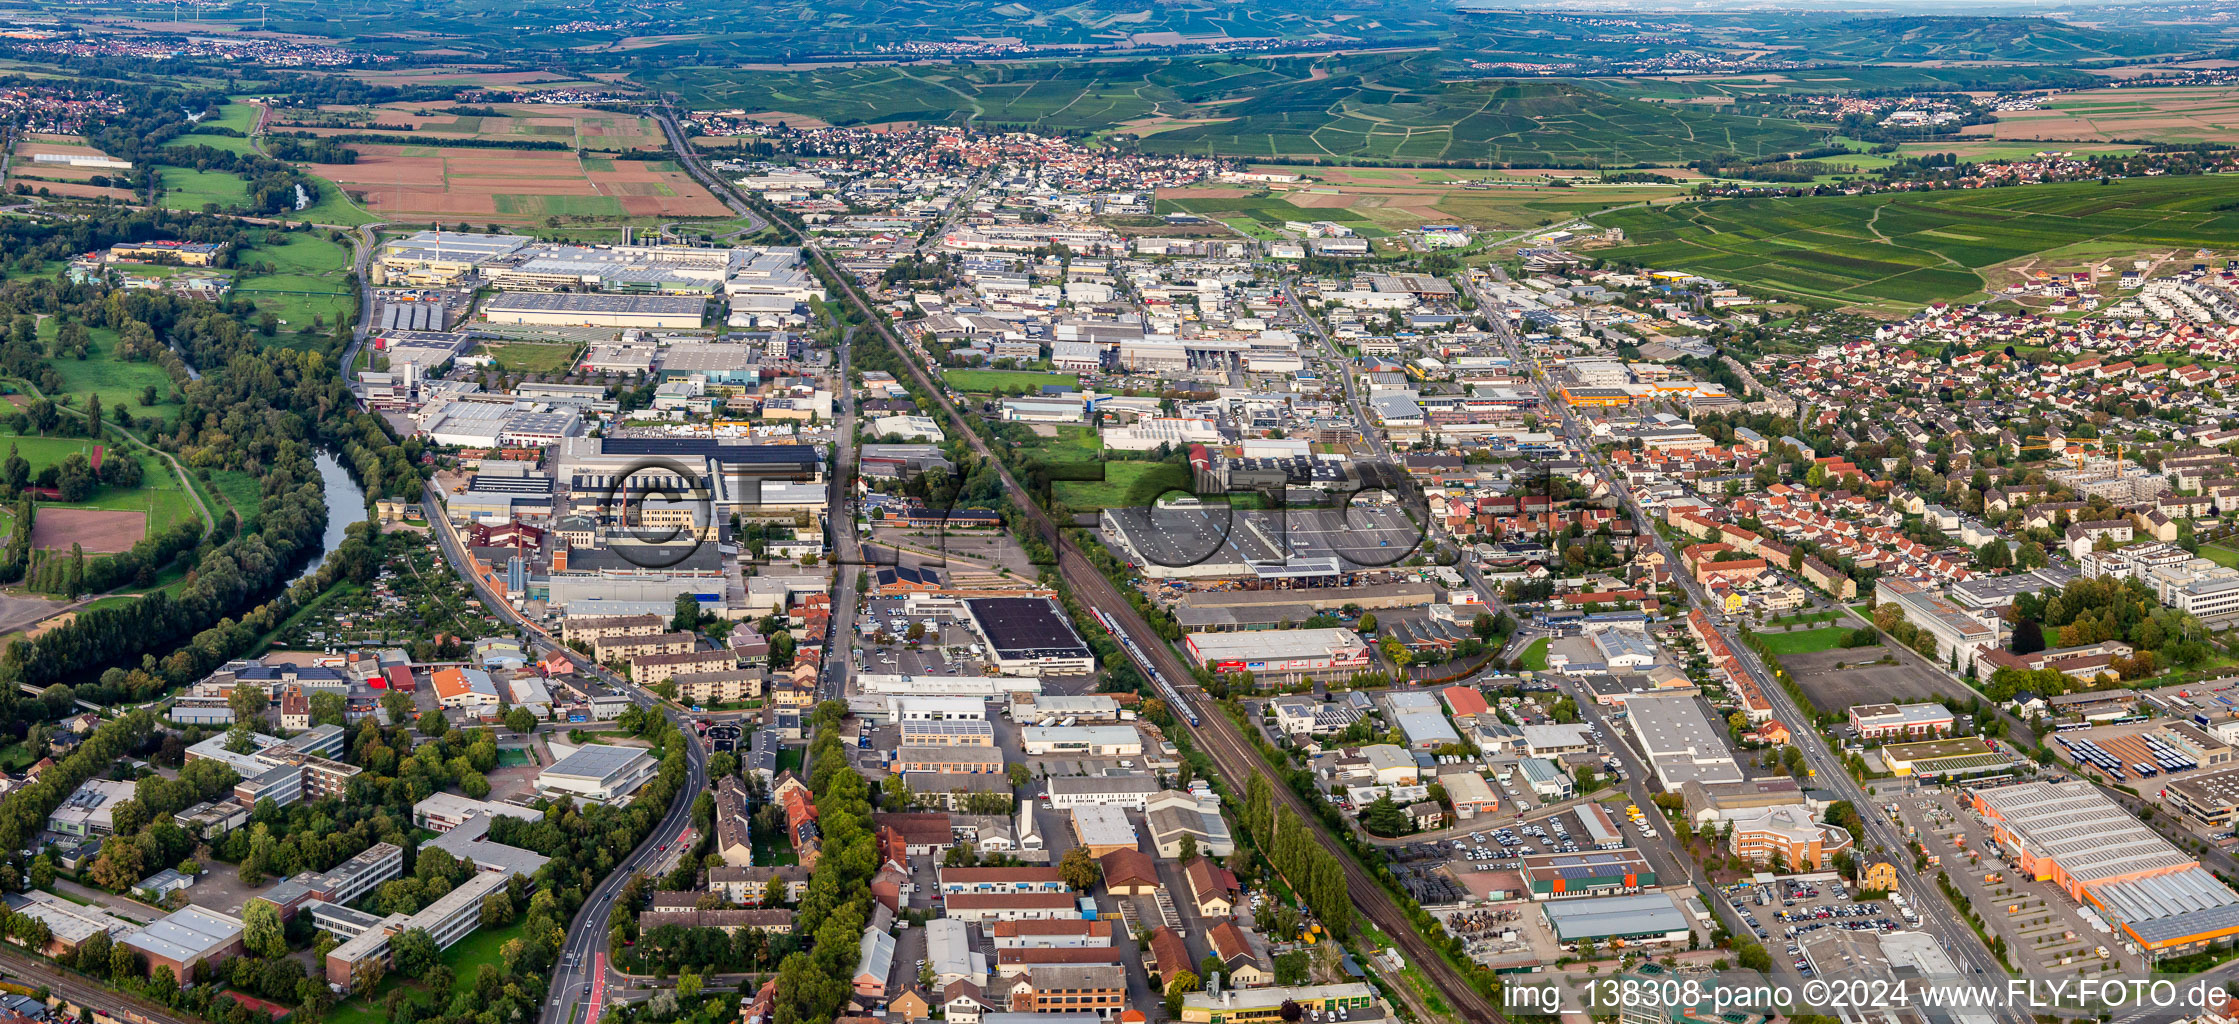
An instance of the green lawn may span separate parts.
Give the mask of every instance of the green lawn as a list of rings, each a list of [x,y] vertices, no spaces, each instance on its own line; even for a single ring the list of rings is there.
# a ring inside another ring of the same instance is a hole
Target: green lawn
[[[1038,393],[1041,388],[1052,385],[1078,387],[1078,376],[1068,373],[1049,373],[1034,371],[996,370],[946,370],[942,376],[947,385],[958,392],[971,393],[991,393],[998,389],[1024,389],[1029,393]]]
[[[241,517],[245,529],[251,527],[257,519],[262,498],[260,479],[242,471],[220,469],[211,472],[211,487],[221,500],[220,505],[229,505]],[[218,514],[219,508],[214,505],[212,514]]]
[[[472,988],[479,965],[486,963],[502,967],[501,949],[506,942],[521,935],[523,925],[516,923],[501,928],[477,930],[443,952],[444,962],[453,969],[455,981],[441,1004],[448,1004],[450,997]],[[325,1017],[330,1024],[386,1024],[389,1016],[380,1005],[393,990],[401,989],[423,995],[428,994],[426,987],[417,980],[391,974],[382,981],[370,997],[354,996],[333,1006]]]
[[[2202,545],[2199,550],[2200,556],[2211,560],[2221,566],[2229,568],[2239,568],[2239,550],[2217,545]]]
[[[556,374],[565,372],[572,367],[583,346],[571,343],[555,344],[525,342],[484,346],[484,351],[494,359],[499,369],[507,372]]]
[[[348,322],[356,316],[358,302],[348,286],[352,255],[346,244],[336,244],[313,232],[288,232],[279,244],[260,243],[236,255],[235,266],[242,268],[233,295],[254,301],[259,312],[269,311],[286,324],[277,329],[279,334],[295,334],[318,319],[329,329],[337,322]],[[269,263],[271,273],[249,272]]]
[[[1550,639],[1543,637],[1535,640],[1525,648],[1520,657],[1523,668],[1536,672],[1548,671],[1547,652]]]
[[[119,337],[113,329],[102,327],[89,329],[91,340],[85,360],[62,356],[50,361],[62,381],[61,392],[48,397],[77,396],[77,407],[83,408],[89,395],[98,393],[105,411],[112,414],[119,409],[128,412],[135,421],[157,417],[167,422],[175,420],[182,406],[170,399],[175,386],[169,375],[153,361],[137,362],[115,358],[114,351]],[[48,317],[40,323],[40,338],[51,339],[59,330],[59,319]],[[151,408],[140,404],[147,386],[156,387],[158,402]]]
[[[161,201],[165,209],[200,211],[207,204],[216,204],[222,207],[240,204],[247,200],[246,184],[238,177],[228,172],[196,170],[192,168],[164,166],[157,169],[165,190]]]
[[[1764,632],[1756,634],[1775,655],[1812,653],[1835,649],[1841,646],[1851,633],[1850,629],[1841,627],[1826,628],[1788,632]]]
[[[1104,479],[1100,481],[1060,481],[1053,485],[1054,495],[1075,511],[1095,511],[1110,507],[1145,507],[1160,494],[1173,487],[1193,494],[1189,471],[1184,467],[1169,463],[1130,461],[1102,461],[1091,464],[1103,468]]]

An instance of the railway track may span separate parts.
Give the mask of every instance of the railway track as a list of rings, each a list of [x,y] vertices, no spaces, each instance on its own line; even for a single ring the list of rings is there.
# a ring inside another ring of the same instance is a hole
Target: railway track
[[[1031,523],[1032,532],[1057,553],[1059,573],[1084,603],[1116,619],[1130,634],[1147,640],[1137,646],[1186,697],[1194,694],[1197,724],[1186,714],[1175,718],[1231,782],[1238,785],[1254,775],[1277,775],[1228,718],[1196,687],[1182,682],[1193,678],[1169,643],[1148,641],[1157,635],[1130,602],[1075,546],[1064,539],[1055,524],[976,431],[971,430],[942,387],[933,380],[882,319],[875,316],[842,270],[830,264],[822,252],[812,247],[808,251],[841,283],[850,301],[870,320],[873,329],[897,354],[914,379],[939,403],[942,414],[983,459],[996,467],[1005,488]],[[1505,1020],[1490,1000],[1477,991],[1467,978],[1424,939],[1385,889],[1323,825],[1318,815],[1284,782],[1271,787],[1280,801],[1312,829],[1317,842],[1339,859],[1359,910],[1394,943],[1409,963],[1424,972],[1460,1019],[1475,1024]]]
[[[1137,646],[1196,708],[1177,708],[1176,721],[1208,755],[1222,774],[1238,786],[1254,775],[1277,775],[1220,709],[1189,681],[1193,677],[1169,643],[1148,641],[1158,636],[1113,583],[1073,545],[1066,542],[1055,523],[976,430],[972,430],[953,401],[858,290],[852,277],[798,230],[778,218],[768,219],[794,238],[845,294],[847,299],[936,404],[957,435],[967,438],[976,453],[997,469],[1004,488],[1030,523],[1034,533],[1056,553],[1059,573],[1084,603],[1117,620],[1124,630],[1147,641]],[[1390,894],[1324,826],[1318,815],[1285,783],[1271,787],[1279,800],[1309,826],[1317,842],[1339,859],[1359,910],[1390,939],[1410,965],[1422,970],[1459,1020],[1474,1024],[1506,1021],[1491,1001],[1421,936]],[[721,198],[746,205],[726,181],[706,173],[678,131],[671,136],[686,169]],[[1411,1002],[1416,994],[1402,984],[1394,986]]]

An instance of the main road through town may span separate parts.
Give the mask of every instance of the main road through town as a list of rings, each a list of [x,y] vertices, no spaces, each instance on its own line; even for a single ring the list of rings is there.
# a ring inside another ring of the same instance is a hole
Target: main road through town
[[[1923,926],[1947,951],[1964,978],[2001,982],[2008,974],[1981,939],[1966,925],[1932,881],[1913,869],[1908,847],[1892,822],[1832,752],[1816,724],[1774,680],[1753,649],[1743,645],[1728,626],[1720,624],[1711,598],[1690,575],[1675,568],[1681,565],[1671,547],[1638,504],[1624,478],[1592,446],[1569,407],[1548,393],[1544,373],[1526,358],[1505,317],[1495,311],[1487,317],[1514,366],[1529,368],[1544,403],[1559,412],[1567,442],[1607,481],[1634,520],[1638,536],[1650,539],[1674,569],[1673,577],[1686,591],[1691,607],[1703,609],[1804,754],[1815,784],[1833,791],[1856,809],[1868,835],[1857,837],[1861,855],[1868,839],[1885,851],[1909,896],[1922,911]],[[2026,1014],[2001,1008],[1999,1018],[2012,1024],[2027,1024]],[[1485,309],[1496,306],[1471,278],[1469,284]]]

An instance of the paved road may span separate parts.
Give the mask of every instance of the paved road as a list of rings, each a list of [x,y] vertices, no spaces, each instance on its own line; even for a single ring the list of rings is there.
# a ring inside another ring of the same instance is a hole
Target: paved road
[[[565,647],[539,627],[520,616],[485,579],[472,573],[455,530],[450,528],[432,483],[424,488],[423,510],[453,570],[471,583],[478,598],[505,622],[527,633],[540,658],[555,653],[566,656],[580,675],[595,679],[643,708],[658,709],[681,728],[687,741],[688,776],[660,823],[631,854],[599,883],[570,924],[559,962],[552,968],[548,1002],[540,1016],[540,1024],[569,1024],[586,1002],[595,971],[594,956],[604,949],[609,914],[630,876],[658,862],[689,826],[693,799],[710,788],[706,770],[706,751],[692,726],[670,706]]]
[[[1889,852],[1908,896],[1924,908],[1942,907],[1947,901],[1931,880],[1913,871],[1902,836],[1831,751],[1822,733],[1769,674],[1753,650],[1740,643],[1729,626],[1722,626],[1714,624],[1803,753],[1816,785],[1832,790],[1856,807],[1868,834],[1858,838],[1860,846],[1877,845]],[[1623,479],[1585,439],[1577,420],[1568,407],[1548,394],[1544,375],[1535,368],[1530,371],[1544,402],[1558,411],[1567,442],[1610,483],[1634,520],[1639,536],[1658,546],[1668,565],[1680,565],[1675,553],[1643,512]],[[1953,912],[1923,913],[1923,929],[1935,936],[1964,974],[2003,979],[2006,973],[1981,940]],[[1495,314],[1489,317],[1508,356],[1520,367],[1531,367],[1503,316]],[[1675,571],[1674,577],[1687,593],[1691,606],[1709,611],[1717,607],[1690,575]],[[2010,1010],[1997,1014],[2002,1021],[2026,1024],[2026,1016]],[[1479,302],[1489,306],[1488,297],[1478,290]]]
[[[976,432],[972,432],[947,394],[908,353],[906,345],[873,312],[844,270],[835,266],[810,238],[800,242],[814,259],[821,263],[886,343],[902,358],[910,373],[934,398],[953,435],[966,439],[983,459],[997,468],[1005,488],[1028,519],[1027,525],[1059,554],[1059,570],[1082,602],[1114,616],[1131,635],[1151,640],[1140,647],[1157,665],[1160,673],[1183,684],[1184,699],[1202,709],[1199,726],[1188,727],[1197,746],[1206,750],[1233,786],[1254,775],[1273,775],[1268,765],[1215,706],[1186,681],[1192,678],[1171,646],[1155,641],[1155,633],[1121,594],[1057,528]],[[1313,827],[1315,839],[1339,858],[1364,915],[1391,938],[1407,961],[1421,970],[1465,1020],[1474,1022],[1503,1020],[1497,1009],[1415,931],[1389,894],[1321,825],[1318,818],[1288,786],[1275,786],[1275,795]],[[1393,986],[1410,1003],[1417,998],[1405,983]]]
[[[732,234],[758,232],[768,226],[768,222],[758,214],[724,182],[705,167],[696,152],[691,148],[672,107],[672,98],[664,93],[655,117],[662,127],[670,147],[677,155],[681,165],[738,215],[747,220],[750,226],[743,232]]]

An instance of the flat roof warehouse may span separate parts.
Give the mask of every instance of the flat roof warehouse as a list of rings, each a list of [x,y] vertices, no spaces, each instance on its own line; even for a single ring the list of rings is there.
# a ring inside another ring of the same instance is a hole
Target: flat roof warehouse
[[[998,656],[1007,659],[1089,657],[1092,652],[1049,599],[1036,597],[975,598],[965,602],[975,622]]]

